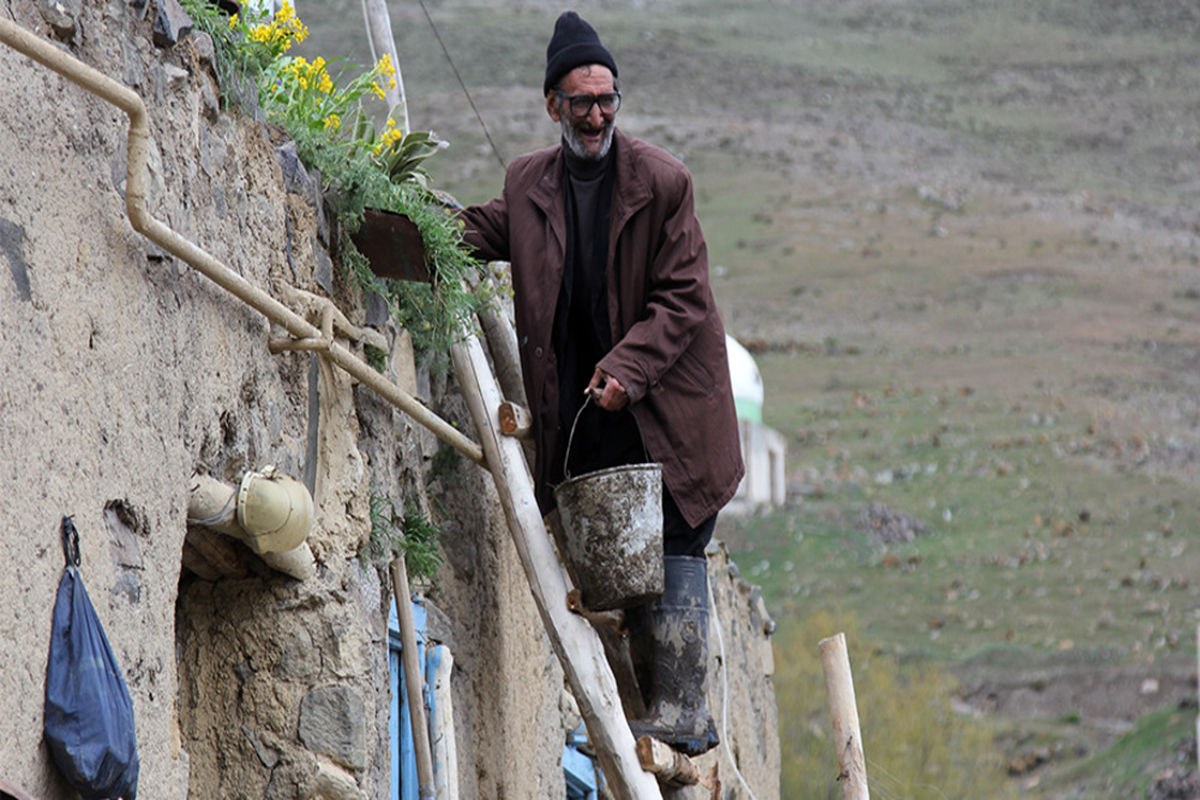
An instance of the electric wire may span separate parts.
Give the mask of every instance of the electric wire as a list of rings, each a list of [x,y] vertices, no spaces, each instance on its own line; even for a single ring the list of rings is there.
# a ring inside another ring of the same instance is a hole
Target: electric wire
[[[492,151],[502,168],[506,169],[507,165],[492,137],[489,130],[480,113],[472,97],[431,16],[423,0],[418,0],[421,8],[441,49],[482,129],[486,139]]]
[[[707,591],[710,610],[716,630],[719,654],[722,690],[721,711],[721,744],[737,778],[752,800],[758,800],[739,770],[730,747],[727,732],[728,689],[726,658],[720,621],[710,580],[708,581]]]
[[[187,518],[187,523],[202,526],[208,526],[224,522],[228,520],[231,514],[231,506],[234,502],[238,494],[238,490],[233,490],[221,509],[214,515],[208,518],[204,519]]]
[[[944,800],[949,798],[938,784],[923,783],[913,784],[905,782],[890,772],[879,763],[870,759],[866,759],[866,765],[873,776],[881,775],[885,779],[882,783],[886,786],[888,782],[892,783],[896,788],[889,791],[880,786],[880,781],[872,781],[873,785],[871,789],[872,793],[879,793],[886,800],[890,797],[901,798],[906,796],[900,792],[903,788],[909,791],[916,789],[931,790]]]
[[[371,24],[368,7],[368,0],[361,0],[361,6],[365,28],[368,32],[367,39],[371,57],[371,64],[378,64],[378,58],[374,43],[374,37],[370,34],[371,30]]]

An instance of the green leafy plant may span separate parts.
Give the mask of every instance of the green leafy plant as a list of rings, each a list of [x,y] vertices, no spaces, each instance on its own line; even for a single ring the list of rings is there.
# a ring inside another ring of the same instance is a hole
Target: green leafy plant
[[[279,58],[295,44],[304,41],[308,36],[308,30],[296,15],[293,6],[285,0],[277,13],[271,14],[265,6],[248,13],[235,14],[229,18],[228,27],[238,35],[237,39],[246,43],[244,48],[248,60],[261,69]]]
[[[378,161],[392,182],[399,184],[409,181],[414,181],[423,188],[428,188],[428,176],[421,166],[425,160],[448,146],[447,142],[440,140],[431,132],[417,131],[401,134],[394,120],[389,118],[387,127],[373,151]]]
[[[308,30],[296,16],[292,5],[285,2],[278,13],[272,17],[264,8],[254,12],[227,16],[217,8],[217,4],[206,0],[182,0],[182,4],[199,29],[210,36],[213,41],[216,55],[215,66],[219,83],[227,89],[252,84],[266,67],[308,36]]]
[[[437,481],[441,481],[444,486],[455,487],[462,485],[462,477],[458,470],[463,461],[461,454],[453,447],[442,445],[435,453],[430,462],[430,466],[426,473],[426,484],[430,485]]]
[[[257,86],[259,101],[268,120],[281,126],[296,141],[298,155],[308,167],[317,169],[324,179],[327,196],[338,222],[337,250],[346,272],[363,292],[375,292],[387,301],[398,323],[410,331],[416,351],[434,353],[433,368],[443,367],[448,347],[473,327],[473,316],[486,298],[486,289],[470,289],[481,266],[463,247],[461,225],[448,215],[430,190],[421,163],[447,145],[429,132],[402,132],[391,118],[380,134],[362,103],[371,98],[384,99],[386,87],[395,85],[396,69],[387,55],[363,72],[344,65],[331,74],[331,61],[286,55],[293,43],[304,40],[308,32],[288,4],[274,17],[224,17],[204,0],[183,0],[200,28],[211,35],[217,50],[221,82],[253,80]],[[377,278],[350,238],[369,206],[409,216],[421,232],[433,281],[430,285]]]
[[[432,367],[444,366],[449,346],[474,328],[474,315],[487,299],[489,288],[470,289],[471,279],[479,273],[480,265],[462,245],[462,228],[417,180],[394,183],[378,165],[370,148],[347,147],[333,141],[322,131],[301,128],[294,134],[301,157],[325,176],[329,206],[341,223],[337,247],[345,270],[362,290],[376,292],[387,300],[398,323],[410,331],[415,351],[434,355]],[[427,284],[383,279],[373,274],[368,263],[351,241],[350,232],[359,228],[366,207],[386,209],[409,217],[421,232],[432,282]]]
[[[368,96],[384,98],[383,81],[394,81],[395,70],[386,54],[372,69],[355,75],[351,67],[342,66],[334,76],[328,71],[331,63],[320,57],[311,62],[300,56],[283,56],[275,58],[263,68],[260,79],[260,101],[268,119],[279,124],[294,135],[297,130],[327,132],[330,139],[352,149],[373,147],[375,136],[361,107],[361,100]]]
[[[439,526],[419,511],[415,503],[405,502],[400,509],[390,497],[373,490],[370,496],[371,536],[364,555],[373,560],[382,560],[395,554],[404,556],[409,579],[415,584],[437,586],[434,577],[444,560],[438,548]]]

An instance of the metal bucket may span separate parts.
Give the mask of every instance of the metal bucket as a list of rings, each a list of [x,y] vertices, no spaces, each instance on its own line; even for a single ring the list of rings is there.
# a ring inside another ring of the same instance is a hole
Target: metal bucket
[[[603,469],[568,479],[554,489],[562,530],[561,543],[568,570],[580,592],[583,608],[596,611],[626,608],[645,603],[663,592],[662,497],[661,466],[656,463],[644,463]]]

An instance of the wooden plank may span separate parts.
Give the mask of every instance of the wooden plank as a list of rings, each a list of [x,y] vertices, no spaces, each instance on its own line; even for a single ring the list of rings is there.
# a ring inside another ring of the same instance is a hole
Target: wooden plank
[[[553,650],[561,663],[569,685],[588,728],[590,741],[595,749],[615,800],[661,800],[662,794],[654,777],[641,769],[635,750],[635,743],[623,713],[615,681],[597,634],[585,619],[568,611],[566,600],[568,590],[550,538],[537,505],[530,476],[519,440],[501,435],[498,414],[503,397],[478,339],[470,334],[451,348],[457,377],[474,420],[515,545]]]

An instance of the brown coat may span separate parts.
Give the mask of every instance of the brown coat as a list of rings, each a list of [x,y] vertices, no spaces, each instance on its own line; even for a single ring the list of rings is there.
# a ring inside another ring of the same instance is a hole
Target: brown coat
[[[598,366],[624,386],[649,457],[662,464],[664,480],[685,518],[693,527],[716,512],[732,497],[744,472],[722,326],[708,280],[707,250],[694,210],[691,177],[682,164],[660,149],[616,132],[614,142],[617,160],[607,267],[608,310],[615,345]],[[564,165],[560,146],[521,156],[509,166],[501,197],[462,212],[467,240],[483,259],[511,261],[514,288],[517,330],[524,381],[534,423],[538,460],[534,477],[539,501],[544,511],[554,506],[546,456],[555,453],[559,435],[558,386],[553,343],[553,324],[565,258],[566,230],[563,189]]]

